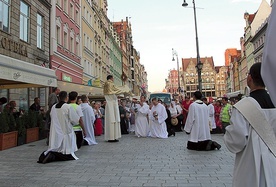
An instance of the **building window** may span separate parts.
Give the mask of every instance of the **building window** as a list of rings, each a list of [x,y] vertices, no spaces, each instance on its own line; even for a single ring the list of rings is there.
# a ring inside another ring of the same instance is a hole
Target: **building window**
[[[61,41],[60,38],[60,28],[61,27],[57,26],[56,31],[56,36],[57,42],[59,45]]]
[[[60,6],[61,6],[61,0],[57,0],[57,5]]]
[[[85,59],[83,64],[84,68],[84,72],[87,73],[86,62],[86,61]]]
[[[70,3],[70,13],[69,13],[71,18],[74,20],[74,9],[73,4]]]
[[[68,13],[68,1],[66,0],[64,0],[63,10],[67,13]]]
[[[63,40],[64,39],[63,45],[67,50],[68,48],[68,36],[66,32],[64,32],[64,36]]]
[[[76,42],[76,55],[80,56],[79,55],[79,42]]]
[[[75,53],[74,50],[74,38],[72,37],[70,37],[70,51],[74,53]]]
[[[9,6],[10,8],[9,0],[0,0],[0,30],[2,30],[6,32],[9,32]]]
[[[84,13],[83,17],[86,18],[86,7],[84,5],[83,10],[83,15]]]
[[[25,2],[21,1],[20,4],[20,39],[25,41],[28,42],[29,28],[29,7]]]
[[[60,44],[61,42],[61,40],[60,37],[61,39],[60,34],[60,27],[58,26],[56,26],[56,35],[57,43]]]
[[[77,20],[75,20],[78,25],[79,23],[79,14],[78,10],[76,10],[76,14],[75,19]]]
[[[42,49],[43,45],[43,33],[44,35],[43,30],[43,17],[39,14],[37,14],[37,47],[41,49]]]

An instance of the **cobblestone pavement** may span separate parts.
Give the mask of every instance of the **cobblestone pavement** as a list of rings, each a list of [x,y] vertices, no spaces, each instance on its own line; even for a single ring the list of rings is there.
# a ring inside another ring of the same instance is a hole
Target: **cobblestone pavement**
[[[224,144],[222,135],[212,135],[212,139],[220,143],[223,147],[218,151],[201,152],[186,150],[187,135],[179,131],[175,137],[169,137],[168,139],[138,138],[132,134],[123,136],[118,143],[111,143],[105,142],[103,136],[97,137],[98,145],[81,147],[76,153],[80,160],[63,162],[56,162],[45,164],[40,164],[36,163],[39,156],[46,148],[45,140],[38,141],[2,151],[0,151],[0,186],[22,186],[26,187],[41,186],[71,187],[80,186],[111,187],[115,186],[124,187],[142,187],[140,186],[153,187],[165,186],[168,187],[220,187],[231,186],[232,175],[234,160],[234,155],[229,152]]]

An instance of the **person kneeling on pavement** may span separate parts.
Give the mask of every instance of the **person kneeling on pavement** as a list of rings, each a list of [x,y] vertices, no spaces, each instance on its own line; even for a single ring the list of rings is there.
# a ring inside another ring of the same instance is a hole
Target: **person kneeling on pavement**
[[[188,114],[184,129],[189,136],[188,138],[187,149],[194,150],[202,151],[206,150],[206,151],[218,149],[218,151],[221,147],[221,145],[216,142],[211,140],[210,130],[209,125],[209,110],[207,105],[201,100],[202,98],[202,93],[198,91],[195,91],[193,95],[194,102],[190,105]]]
[[[49,139],[49,145],[47,151],[43,152],[40,156],[38,162],[43,164],[55,161],[59,161],[76,160],[78,159],[74,153],[74,152],[78,150],[76,143],[76,136],[74,132],[72,124],[77,125],[80,118],[72,106],[66,103],[68,99],[67,92],[61,91],[59,95],[60,101],[52,107],[50,115],[51,117],[51,125]]]

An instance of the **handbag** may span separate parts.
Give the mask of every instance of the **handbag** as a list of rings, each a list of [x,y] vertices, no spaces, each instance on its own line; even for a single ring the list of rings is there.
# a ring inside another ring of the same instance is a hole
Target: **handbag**
[[[171,125],[176,126],[178,123],[178,119],[176,117],[172,117],[171,120]]]

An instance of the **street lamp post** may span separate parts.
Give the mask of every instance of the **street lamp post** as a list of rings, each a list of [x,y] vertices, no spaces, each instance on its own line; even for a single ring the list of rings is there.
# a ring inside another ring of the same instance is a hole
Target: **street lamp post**
[[[179,97],[181,93],[180,80],[179,65],[178,54],[172,47],[172,57],[173,55],[172,61],[175,61],[174,56],[176,56],[177,64],[178,78],[178,89]]]
[[[201,93],[202,91],[202,84],[201,73],[203,65],[200,60],[199,49],[198,36],[197,27],[196,10],[195,4],[195,0],[193,0],[193,4],[194,16],[195,27],[196,41],[196,45],[197,59],[197,63],[196,67],[198,74],[198,88]],[[183,4],[181,5],[184,7],[188,6],[188,3],[186,3],[186,0],[184,0]]]

